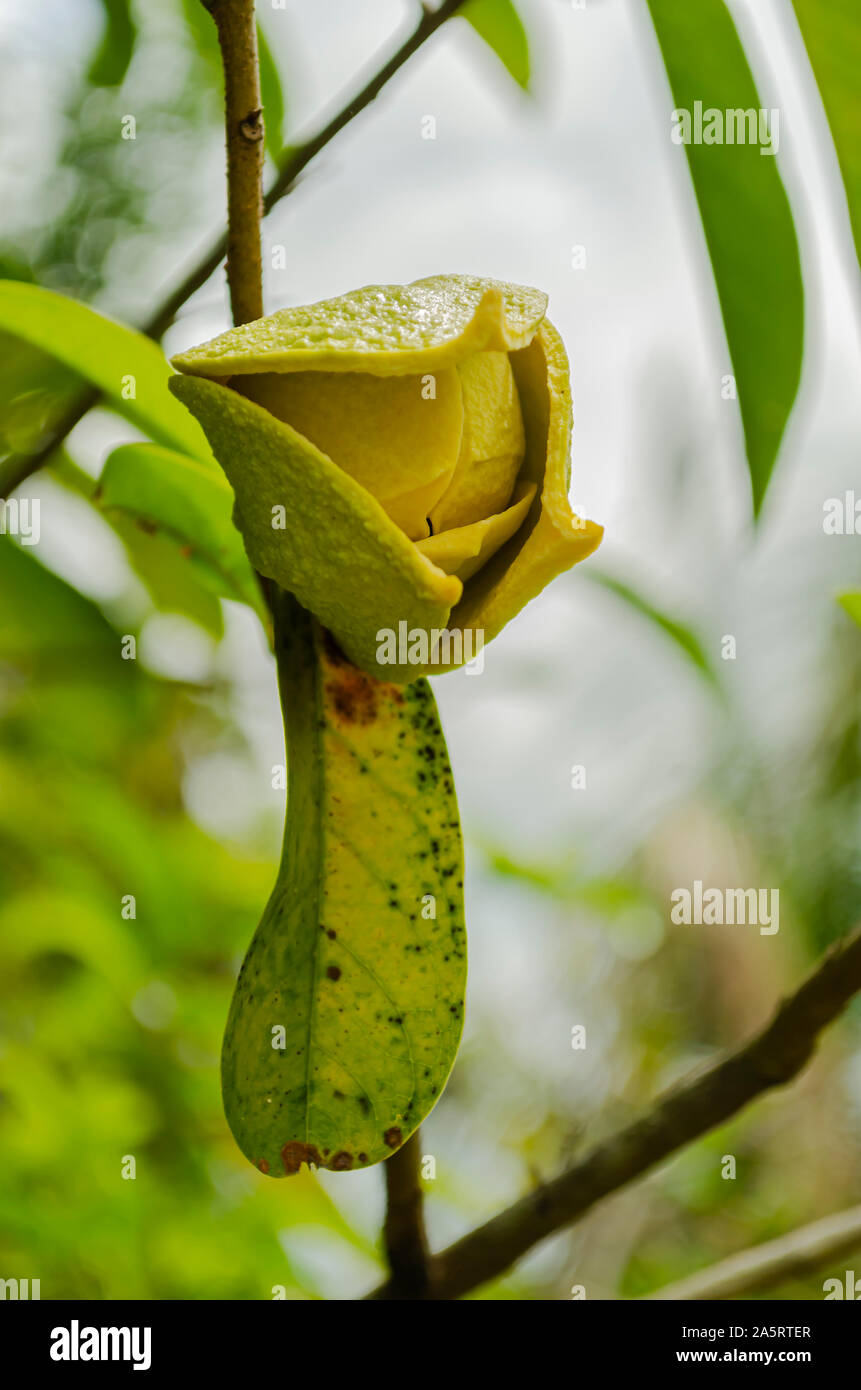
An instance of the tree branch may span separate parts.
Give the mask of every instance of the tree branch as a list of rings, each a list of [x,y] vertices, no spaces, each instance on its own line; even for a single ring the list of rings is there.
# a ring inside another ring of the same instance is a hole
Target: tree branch
[[[224,72],[228,223],[227,246],[227,275],[234,326],[263,317],[260,227],[263,208],[262,188],[264,129],[261,101],[254,0],[201,0],[215,21]]]
[[[419,1130],[384,1163],[387,1197],[387,1209],[384,1230],[384,1243],[391,1273],[387,1299],[425,1299],[430,1295],[427,1239],[424,1224],[420,1168],[421,1158]]]
[[[260,225],[263,212],[262,185],[264,139],[255,12],[255,0],[201,0],[215,21],[224,75],[225,97],[225,136],[227,156],[227,272],[233,321],[236,327],[264,316]],[[262,575],[254,571],[268,613],[272,611],[269,585]],[[271,645],[274,640],[274,628],[266,631]]]
[[[756,1291],[815,1272],[827,1262],[861,1248],[861,1205],[833,1214],[781,1237],[732,1256],[707,1269],[650,1294],[643,1301],[722,1300]]]
[[[840,1014],[854,994],[861,989],[861,927],[833,946],[796,993],[781,1003],[770,1023],[757,1035],[706,1070],[693,1075],[664,1094],[645,1115],[602,1143],[559,1175],[431,1259],[430,1277],[436,1298],[455,1299],[504,1272],[531,1247],[584,1214],[598,1201],[628,1184],[668,1156],[727,1120],[764,1092],[793,1080],[810,1059],[821,1031]],[[377,1299],[389,1297],[386,1284],[368,1297]]]
[[[281,162],[272,185],[264,197],[264,215],[293,190],[305,169],[351,121],[369,106],[383,88],[416,51],[450,18],[463,8],[467,0],[446,0],[434,11],[423,7],[421,19],[411,34],[386,63],[371,77],[357,94],[315,135],[291,151]],[[74,401],[50,435],[38,449],[27,455],[12,455],[0,464],[0,498],[5,497],[46,463],[74,427],[102,397],[89,388]],[[167,296],[141,328],[143,333],[158,342],[187,300],[216,272],[228,249],[227,238],[220,234],[213,242],[210,249]]]
[[[292,192],[305,169],[355,117],[368,107],[388,82],[420,47],[450,18],[465,5],[466,0],[446,0],[435,11],[423,8],[422,17],[412,33],[386,63],[370,78],[359,92],[315,135],[293,149],[281,162],[274,180],[264,197],[264,215],[268,214],[281,199]],[[214,241],[210,250],[159,307],[141,330],[148,336],[159,340],[180,309],[196,290],[202,287],[219,266],[227,249],[226,239],[222,235]]]

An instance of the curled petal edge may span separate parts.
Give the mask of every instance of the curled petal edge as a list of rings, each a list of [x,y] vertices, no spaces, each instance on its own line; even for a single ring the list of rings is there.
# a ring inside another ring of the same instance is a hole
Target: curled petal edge
[[[518,351],[531,341],[546,311],[547,296],[532,288],[472,276],[440,275],[406,285],[371,286],[308,306],[285,308],[256,321],[232,329],[171,359],[174,367],[185,374],[224,379],[232,375],[289,371],[365,372],[377,375],[396,375],[428,372],[454,365],[479,350]]]

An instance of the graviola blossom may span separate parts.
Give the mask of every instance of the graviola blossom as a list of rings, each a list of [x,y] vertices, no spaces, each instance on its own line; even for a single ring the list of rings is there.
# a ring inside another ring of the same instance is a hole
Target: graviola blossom
[[[603,531],[569,507],[571,400],[566,353],[558,333],[545,317],[547,297],[539,290],[471,276],[440,275],[403,286],[371,286],[308,306],[288,308],[232,330],[175,357],[171,388],[199,420],[235,492],[235,518],[254,568],[292,593],[333,635],[352,663],[379,679],[401,683],[463,664],[553,578],[595,550]]]

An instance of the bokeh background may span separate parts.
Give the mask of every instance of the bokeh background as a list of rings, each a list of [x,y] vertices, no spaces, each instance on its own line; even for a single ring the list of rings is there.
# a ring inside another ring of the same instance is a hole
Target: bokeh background
[[[836,158],[791,9],[783,0],[732,3],[765,104],[781,108],[780,164],[799,234],[808,301],[803,382],[760,523],[753,529],[738,407],[721,399],[721,377],[731,369],[684,151],[669,141],[670,91],[644,6],[634,0],[521,0],[533,68],[527,94],[462,19],[450,21],[313,167],[265,224],[267,308],[310,301],[358,286],[457,270],[543,286],[570,353],[575,393],[574,501],[607,528],[596,564],[696,635],[708,667],[582,567],[559,579],[488,648],[483,675],[451,674],[434,682],[454,761],[466,840],[471,969],[464,1045],[445,1096],[423,1128],[423,1151],[437,1160],[426,1207],[432,1243],[438,1248],[524,1192],[687,1070],[757,1026],[830,942],[861,918],[861,635],[834,598],[859,582],[859,538],[823,533],[823,503],[859,483],[859,280]],[[221,1114],[217,1056],[234,977],[273,878],[285,805],[270,776],[284,754],[272,663],[254,614],[192,587],[167,540],[104,520],[86,497],[109,449],[136,434],[117,415],[99,409],[72,433],[65,455],[20,490],[41,502],[41,541],[28,549],[0,536],[0,1277],[41,1278],[42,1297],[229,1299],[359,1297],[380,1277],[381,1171],[268,1181],[240,1158]],[[35,281],[141,323],[224,218],[221,96],[207,18],[195,0],[133,4],[134,35],[98,0],[4,0],[0,3],[1,273]],[[479,1297],[508,1299],[633,1297],[861,1198],[861,1013],[856,1005],[828,1035],[806,1074],[538,1249]],[[287,0],[282,10],[261,1],[258,14],[282,85],[283,113],[269,75],[272,146],[314,130],[416,22],[407,0]],[[1,450],[15,450],[69,387],[47,358],[0,337]],[[710,885],[779,887],[781,931],[671,925],[669,893],[699,878]],[[173,352],[221,331],[229,313],[221,274],[188,303],[164,343]],[[822,1280],[852,1265],[774,1289],[780,1298],[822,1298]],[[138,635],[138,661],[119,661],[119,634]],[[136,141],[117,138],[125,114],[136,116]],[[737,1156],[736,1180],[721,1179],[721,1155]],[[571,1049],[576,1024],[587,1026],[587,1051]],[[121,1179],[123,1156],[136,1157],[137,1179]],[[736,637],[736,660],[721,659],[726,634]],[[585,767],[586,788],[572,789],[572,766]]]

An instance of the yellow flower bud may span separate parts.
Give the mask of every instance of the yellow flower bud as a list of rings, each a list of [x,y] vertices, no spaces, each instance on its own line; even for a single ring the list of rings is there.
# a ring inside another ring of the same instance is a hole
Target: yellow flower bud
[[[555,576],[595,550],[603,531],[572,513],[567,500],[571,412],[567,362],[560,338],[545,317],[546,297],[535,289],[451,274],[401,286],[370,287],[307,307],[285,309],[175,357],[171,388],[198,418],[236,493],[236,519],[254,567],[290,591],[330,629],[351,661],[379,678],[402,683],[462,664]],[[380,635],[405,630],[424,638],[392,654]]]

